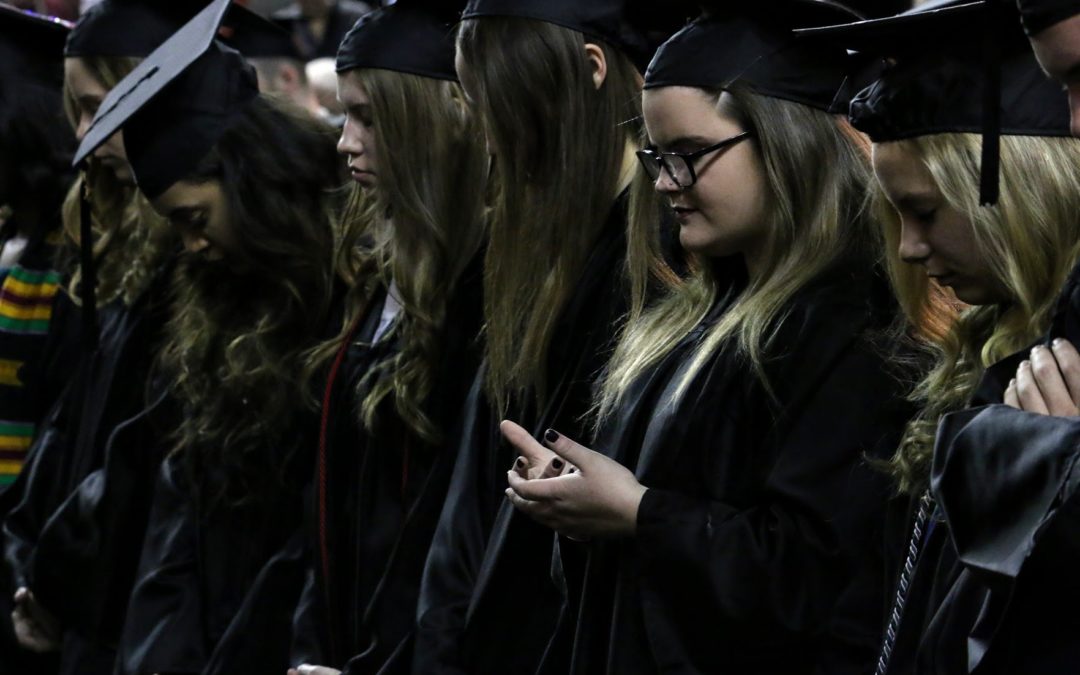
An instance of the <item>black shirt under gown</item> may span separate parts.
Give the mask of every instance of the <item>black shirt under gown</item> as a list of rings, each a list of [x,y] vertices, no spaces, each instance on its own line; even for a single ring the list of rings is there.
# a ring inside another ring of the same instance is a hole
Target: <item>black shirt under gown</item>
[[[558,617],[560,600],[549,576],[552,547],[551,533],[517,512],[505,501],[506,473],[517,454],[502,440],[498,427],[500,416],[485,397],[482,372],[474,381],[467,400],[450,487],[425,570],[418,611],[418,627],[413,666],[414,673],[457,672],[482,673],[525,672],[539,661],[544,644],[535,640],[538,631],[549,630]],[[504,416],[523,425],[539,439],[548,427],[576,438],[587,438],[592,426],[588,419],[596,378],[610,356],[618,326],[627,309],[627,290],[622,280],[626,243],[625,199],[617,200],[592,250],[575,292],[560,315],[548,356],[547,379],[551,393],[543,404],[520,402]],[[527,591],[529,600],[524,610],[507,613],[507,601]]]

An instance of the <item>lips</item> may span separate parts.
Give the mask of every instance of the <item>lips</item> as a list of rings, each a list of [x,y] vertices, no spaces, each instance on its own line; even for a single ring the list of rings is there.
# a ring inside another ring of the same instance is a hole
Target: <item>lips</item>
[[[672,206],[673,210],[675,214],[675,218],[681,223],[685,222],[692,215],[697,212],[697,209],[693,209],[688,207]]]

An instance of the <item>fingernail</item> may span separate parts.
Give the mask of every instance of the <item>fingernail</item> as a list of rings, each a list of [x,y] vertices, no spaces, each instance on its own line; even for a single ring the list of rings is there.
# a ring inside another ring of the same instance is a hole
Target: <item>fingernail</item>
[[[522,457],[518,457],[515,461],[514,466],[517,468],[523,468],[524,466],[524,461]]]
[[[1015,388],[1016,384],[1016,382],[1015,378],[1014,378],[1009,381],[1007,389],[1008,388]]]
[[[1030,369],[1031,365],[1030,361],[1026,360],[1022,362],[1021,363],[1019,367],[1022,369]]]
[[[556,458],[551,461],[553,466],[556,470],[560,470],[564,467],[564,462],[560,459]]]
[[[1036,345],[1031,349],[1030,354],[1033,358],[1037,356],[1041,351],[1044,347],[1041,345]]]
[[[1064,341],[1060,338],[1056,338],[1052,340],[1052,348],[1057,349],[1063,346]]]
[[[547,429],[545,433],[545,438],[547,442],[553,443],[558,441],[560,437],[556,431],[552,429]]]

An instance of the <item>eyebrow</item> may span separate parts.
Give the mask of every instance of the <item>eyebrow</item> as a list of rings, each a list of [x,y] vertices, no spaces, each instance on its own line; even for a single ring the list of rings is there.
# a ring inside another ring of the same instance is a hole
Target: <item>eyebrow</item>
[[[669,140],[664,143],[655,143],[656,147],[667,148],[694,146],[707,146],[715,143],[710,139],[695,135],[682,136]]]
[[[196,214],[204,210],[204,208],[200,206],[180,206],[170,210],[167,217],[172,220],[185,220],[189,221],[193,219]]]

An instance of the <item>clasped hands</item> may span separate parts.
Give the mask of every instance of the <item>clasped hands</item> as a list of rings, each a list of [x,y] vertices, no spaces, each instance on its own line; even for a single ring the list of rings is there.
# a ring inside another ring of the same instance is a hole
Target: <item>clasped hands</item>
[[[1080,416],[1080,354],[1068,340],[1054,339],[1050,347],[1039,345],[1032,349],[1029,359],[1022,362],[1017,370],[1015,378],[1011,380],[1004,393],[1004,403],[1012,407],[1033,413],[1056,416]]]
[[[586,540],[596,537],[632,536],[635,531],[639,504],[646,490],[629,469],[602,454],[585,447],[553,430],[546,430],[544,444],[537,442],[528,431],[512,421],[504,421],[499,425],[503,436],[521,454],[508,473],[507,497],[515,507],[539,523],[575,540]]]

